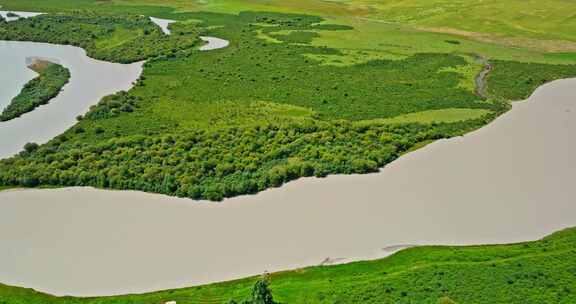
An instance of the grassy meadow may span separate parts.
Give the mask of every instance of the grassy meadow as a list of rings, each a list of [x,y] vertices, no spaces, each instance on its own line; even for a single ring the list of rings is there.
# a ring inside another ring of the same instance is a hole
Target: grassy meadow
[[[318,266],[269,274],[274,300],[281,303],[402,303],[437,304],[460,303],[494,304],[533,303],[575,303],[576,269],[576,229],[567,229],[537,241],[505,245],[475,246],[429,246],[410,248],[383,259],[330,266]],[[226,303],[230,300],[240,301],[249,297],[253,285],[260,278],[253,277],[234,281],[135,295],[87,298],[55,297],[28,289],[4,285],[0,285],[0,304],[117,304],[121,303],[156,304],[174,300],[179,304]]]

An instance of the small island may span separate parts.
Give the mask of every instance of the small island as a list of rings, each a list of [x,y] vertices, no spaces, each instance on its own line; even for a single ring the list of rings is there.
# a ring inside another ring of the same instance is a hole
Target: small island
[[[46,104],[53,98],[57,96],[61,90],[63,86],[67,84],[70,78],[70,73],[68,69],[58,64],[46,60],[36,59],[32,59],[28,67],[40,75],[33,79],[26,84],[21,91],[3,111],[0,115],[0,121],[8,121],[18,117],[24,114],[32,111],[39,106]]]

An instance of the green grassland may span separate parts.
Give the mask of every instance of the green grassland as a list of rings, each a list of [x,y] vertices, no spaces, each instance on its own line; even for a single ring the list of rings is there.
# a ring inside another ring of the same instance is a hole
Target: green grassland
[[[576,299],[576,229],[568,229],[554,234],[538,241],[505,245],[477,246],[429,246],[410,248],[383,259],[330,266],[320,266],[275,273],[269,276],[275,300],[281,303],[399,303],[440,304],[452,303],[521,304],[529,303],[550,304],[574,303]],[[232,299],[238,301],[248,298],[253,284],[257,281],[258,276],[240,280],[136,295],[89,298],[56,297],[22,288],[0,285],[0,304],[104,304],[121,303],[156,304],[175,300],[178,304],[225,303]]]
[[[334,37],[327,33],[324,42],[336,43],[332,47],[339,47],[400,53],[468,51],[481,52],[488,57],[510,60],[559,63],[573,62],[576,49],[576,34],[572,29],[576,20],[571,13],[576,9],[576,4],[570,1],[559,0],[537,1],[512,0],[508,1],[484,0],[459,0],[455,1],[429,0],[382,1],[378,0],[337,0],[331,1],[309,0],[276,1],[254,0],[112,0],[105,1],[83,0],[1,0],[0,4],[7,8],[34,11],[55,11],[85,9],[110,12],[130,12],[173,18],[176,12],[205,11],[236,14],[242,11],[267,11],[318,15],[337,23],[352,25],[357,30]],[[445,44],[445,40],[458,40],[462,45]],[[564,53],[570,54],[567,58]]]
[[[0,39],[30,40],[82,46],[94,57],[120,62],[129,62],[149,58],[142,76],[134,89],[107,97],[96,106],[74,127],[43,146],[22,152],[19,156],[0,161],[0,184],[10,186],[92,186],[102,188],[139,190],[200,199],[218,200],[236,195],[257,192],[303,176],[324,176],[328,174],[373,172],[406,152],[436,139],[460,135],[480,127],[508,109],[510,96],[530,94],[537,84],[555,79],[576,75],[576,67],[569,65],[531,64],[499,59],[492,62],[496,76],[488,78],[490,99],[477,96],[474,91],[474,79],[483,66],[471,52],[405,53],[395,58],[375,57],[354,62],[345,62],[351,50],[317,44],[317,40],[326,35],[346,34],[355,30],[348,24],[335,24],[316,16],[278,13],[244,12],[237,14],[201,12],[175,13],[170,17],[182,21],[172,25],[173,35],[165,36],[144,17],[111,11],[105,4],[106,10],[97,13],[78,11],[45,15],[0,25]],[[231,41],[229,48],[203,53],[196,49],[198,34],[220,37]],[[498,85],[501,79],[515,74],[519,66],[527,74],[534,74],[532,83],[514,78],[506,79],[507,85]],[[325,57],[341,57],[344,64],[327,64]],[[446,45],[458,45],[451,41],[441,41]]]
[[[552,40],[576,41],[576,33],[570,29],[576,25],[572,12],[576,9],[576,4],[570,1],[557,0],[541,1],[530,0],[526,1],[520,0],[501,1],[491,0],[457,0],[453,1],[431,0],[407,0],[403,1],[385,0],[335,0],[331,1],[309,0],[276,1],[254,0],[113,0],[105,1],[83,0],[45,0],[40,3],[34,0],[2,0],[2,5],[8,8],[27,10],[54,10],[103,7],[118,7],[131,6],[146,7],[150,10],[166,7],[174,8],[179,11],[206,11],[230,13],[237,13],[241,11],[270,11],[286,13],[303,13],[323,16],[367,18],[420,26],[455,29],[470,32],[494,34],[511,37],[521,37]]]
[[[32,111],[39,106],[46,104],[53,98],[58,95],[64,85],[68,83],[70,77],[70,73],[68,69],[60,65],[52,63],[43,63],[41,68],[35,69],[40,75],[33,79],[26,84],[21,91],[2,112],[0,115],[0,121],[7,121],[18,117],[28,112]]]
[[[452,109],[449,108],[445,109],[416,112],[379,120],[380,123],[396,124],[417,123],[432,124],[430,123],[441,122],[447,123],[477,119],[489,114],[489,111],[484,109]]]
[[[503,1],[489,0],[485,1],[469,0],[444,1],[440,0],[414,0],[402,1],[402,5],[397,5],[397,1],[389,0],[382,1],[370,0],[351,0],[352,5],[363,4],[375,8],[376,13],[374,15],[383,20],[398,21],[404,23],[430,27],[440,27],[456,29],[471,32],[492,34],[510,37],[519,37],[552,40],[576,41],[576,33],[570,29],[576,24],[576,20],[571,12],[576,8],[576,4],[570,1],[555,0],[545,1],[537,1],[531,0],[525,1],[517,0]]]

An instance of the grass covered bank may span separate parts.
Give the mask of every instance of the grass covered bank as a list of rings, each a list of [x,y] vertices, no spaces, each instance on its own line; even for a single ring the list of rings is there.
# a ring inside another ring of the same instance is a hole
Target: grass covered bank
[[[493,81],[513,74],[518,65],[531,69],[527,64],[501,60],[493,64],[499,78],[488,78],[488,88],[494,87],[489,100],[475,95],[474,79],[483,66],[468,53],[418,53],[398,58],[373,58],[358,61],[349,59],[359,55],[345,49],[316,46],[313,41],[325,33],[345,33],[354,29],[349,26],[328,23],[318,16],[256,12],[244,12],[239,14],[201,13],[182,13],[174,15],[180,22],[172,24],[172,35],[165,36],[144,17],[97,13],[76,12],[41,16],[0,25],[0,39],[36,40],[85,46],[93,56],[121,62],[149,58],[141,78],[132,90],[106,97],[74,127],[45,145],[0,162],[0,185],[31,187],[45,185],[77,186],[148,191],[198,199],[216,200],[241,194],[254,193],[305,176],[325,176],[329,174],[374,172],[407,151],[433,140],[461,135],[484,125],[508,109],[509,88],[529,94],[535,87],[519,79],[512,78],[513,86],[499,86]],[[198,34],[220,37],[232,42],[226,49],[199,53],[194,42]],[[576,75],[574,66],[541,64],[534,72],[544,71],[545,80],[536,79],[535,83]],[[151,40],[138,38],[147,33]]]
[[[384,259],[331,266],[320,266],[276,273],[269,276],[275,300],[282,303],[484,303],[519,303],[573,303],[576,299],[576,276],[574,272],[576,265],[576,228],[558,232],[538,241],[505,245],[475,246],[426,246],[407,249]],[[195,303],[225,303],[232,299],[239,301],[249,297],[252,287],[259,278],[253,277],[240,280],[145,294],[92,298],[56,297],[22,288],[0,285],[0,303],[7,304],[62,304],[163,303],[167,301],[176,301],[180,304]]]
[[[42,105],[47,104],[50,100],[58,95],[62,89],[68,82],[70,78],[70,73],[68,69],[58,64],[41,60],[36,60],[28,67],[39,74],[39,76],[28,82],[21,91],[2,112],[0,115],[0,121],[7,121],[18,117]]]

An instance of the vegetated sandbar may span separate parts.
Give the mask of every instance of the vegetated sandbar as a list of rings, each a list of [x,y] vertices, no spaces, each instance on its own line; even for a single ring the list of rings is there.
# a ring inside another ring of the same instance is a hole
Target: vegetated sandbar
[[[64,86],[68,83],[70,76],[69,69],[60,65],[54,60],[45,59],[34,57],[28,57],[26,60],[27,67],[39,74],[38,76],[26,84],[17,97],[14,98],[8,106],[4,109],[0,115],[0,121],[6,121],[14,119],[34,110],[38,107],[47,103],[61,92]]]
[[[35,76],[32,71],[26,71],[26,58],[37,56],[56,58],[69,69],[72,76],[64,91],[57,96],[47,105],[30,112],[15,120],[0,123],[0,158],[8,157],[21,151],[23,145],[29,142],[43,143],[62,133],[76,122],[76,117],[87,112],[90,106],[95,104],[104,96],[123,90],[128,90],[141,74],[142,68],[142,63],[134,63],[129,65],[110,63],[89,58],[81,48],[30,42],[16,42],[0,41],[0,66],[4,67],[0,75],[0,79],[4,85],[0,87],[0,107],[3,108],[17,93],[24,84]],[[21,66],[13,63],[22,62]]]
[[[0,251],[0,282],[29,287],[59,295],[110,295],[172,288],[225,280],[272,271],[320,264],[327,259],[342,262],[380,257],[389,254],[388,247],[397,245],[506,243],[536,239],[554,231],[576,224],[576,189],[572,186],[576,176],[575,141],[573,135],[576,130],[575,78],[553,82],[540,87],[528,101],[515,103],[512,110],[485,127],[461,137],[437,141],[420,150],[405,155],[376,174],[330,176],[324,179],[304,178],[253,196],[242,196],[219,203],[203,203],[140,192],[110,191],[81,188],[0,192],[0,247],[8,249]],[[21,218],[26,218],[28,225],[23,228]],[[20,254],[33,247],[33,254]]]

